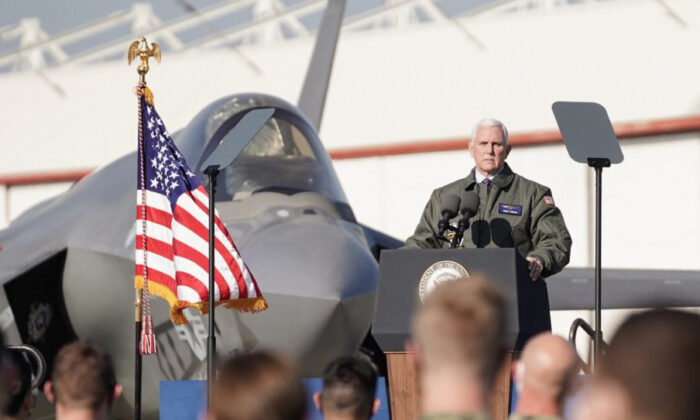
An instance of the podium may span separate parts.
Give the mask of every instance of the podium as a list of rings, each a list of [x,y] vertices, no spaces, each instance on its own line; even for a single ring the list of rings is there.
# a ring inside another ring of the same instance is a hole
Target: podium
[[[503,292],[508,310],[506,317],[507,326],[503,346],[507,351],[503,366],[499,369],[491,398],[491,413],[493,420],[503,420],[507,419],[510,402],[510,364],[530,337],[544,331],[551,330],[548,296],[544,280],[530,281],[527,262],[516,249],[508,248],[484,248],[480,249],[404,249],[383,251],[380,258],[378,285],[372,329],[372,334],[387,358],[387,375],[389,383],[389,397],[393,420],[406,420],[418,418],[419,408],[419,382],[412,356],[405,351],[405,345],[411,334],[411,319],[417,307],[421,304],[420,294],[425,293],[435,279],[439,282],[451,277],[478,274],[488,276]]]

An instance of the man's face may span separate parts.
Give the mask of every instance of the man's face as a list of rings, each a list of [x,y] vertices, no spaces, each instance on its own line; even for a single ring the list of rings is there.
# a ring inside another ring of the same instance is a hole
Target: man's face
[[[482,126],[477,129],[475,137],[472,141],[470,147],[470,153],[474,160],[477,169],[483,174],[488,176],[496,173],[501,169],[510,151],[510,145],[505,146],[501,128],[497,126]]]

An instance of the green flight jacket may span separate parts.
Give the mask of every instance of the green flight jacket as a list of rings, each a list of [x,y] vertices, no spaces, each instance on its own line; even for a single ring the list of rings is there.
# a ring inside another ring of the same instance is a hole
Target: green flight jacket
[[[477,214],[470,219],[470,227],[465,231],[461,247],[466,248],[516,248],[524,256],[534,256],[543,263],[542,278],[558,273],[569,263],[572,240],[566,227],[561,211],[555,206],[550,189],[516,174],[505,164],[503,170],[494,177],[489,187],[475,182],[475,169],[465,178],[434,190],[413,235],[406,242],[406,247],[415,248],[449,248],[449,243],[438,239],[438,222],[441,218],[441,204],[446,196],[453,194],[461,197],[465,191],[474,191],[479,195],[480,203]],[[450,224],[455,227],[463,215],[459,214],[450,220]]]

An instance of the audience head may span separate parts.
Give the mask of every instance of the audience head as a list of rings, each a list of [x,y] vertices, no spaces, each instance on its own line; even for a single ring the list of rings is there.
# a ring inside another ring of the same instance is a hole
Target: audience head
[[[314,395],[314,401],[326,420],[346,419],[351,420],[367,420],[379,409],[379,400],[375,397],[377,376],[375,368],[370,361],[357,357],[340,357],[326,367],[323,374],[323,391]]]
[[[594,378],[592,386],[587,387],[586,391],[578,403],[572,419],[575,420],[642,420],[642,418],[637,418],[633,417],[629,399],[627,395],[619,385],[610,381]]]
[[[91,412],[106,419],[113,402],[120,397],[122,392],[121,385],[117,384],[111,358],[106,354],[96,347],[84,341],[77,341],[63,347],[55,357],[51,380],[45,381],[44,390],[49,401],[56,406],[56,419],[72,417],[74,412]]]
[[[4,409],[4,419],[23,419],[28,417],[33,406],[33,399],[31,386],[32,378],[32,369],[30,364],[23,354],[17,351],[8,351],[7,354],[10,366],[7,368],[13,372],[7,379],[6,386],[8,393],[8,399]]]
[[[603,360],[600,372],[600,381],[610,387],[618,387],[626,396],[634,418],[652,420],[684,420],[697,419],[700,414],[700,316],[686,312],[670,310],[654,310],[631,316],[623,323],[613,338]]]
[[[575,379],[578,371],[578,360],[573,347],[564,339],[550,333],[542,333],[529,340],[523,350],[521,357],[515,364],[514,379],[520,391],[516,413],[533,416],[542,415],[561,415],[564,398]]]
[[[306,414],[306,400],[305,391],[298,372],[292,363],[279,355],[263,352],[235,356],[224,363],[221,368],[215,384],[213,408],[209,415],[209,420],[303,420]]]
[[[503,355],[502,343],[505,331],[505,302],[499,290],[482,276],[473,276],[469,278],[443,282],[437,285],[417,313],[413,320],[413,345],[421,374],[437,374],[455,376],[480,383],[486,387],[490,387]]]

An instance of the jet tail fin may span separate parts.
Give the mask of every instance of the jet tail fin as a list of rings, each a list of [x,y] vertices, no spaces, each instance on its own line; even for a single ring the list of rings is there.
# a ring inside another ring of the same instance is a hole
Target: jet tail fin
[[[329,0],[318,30],[315,45],[298,102],[298,106],[313,125],[316,130],[320,129],[321,122],[338,39],[347,0]]]

